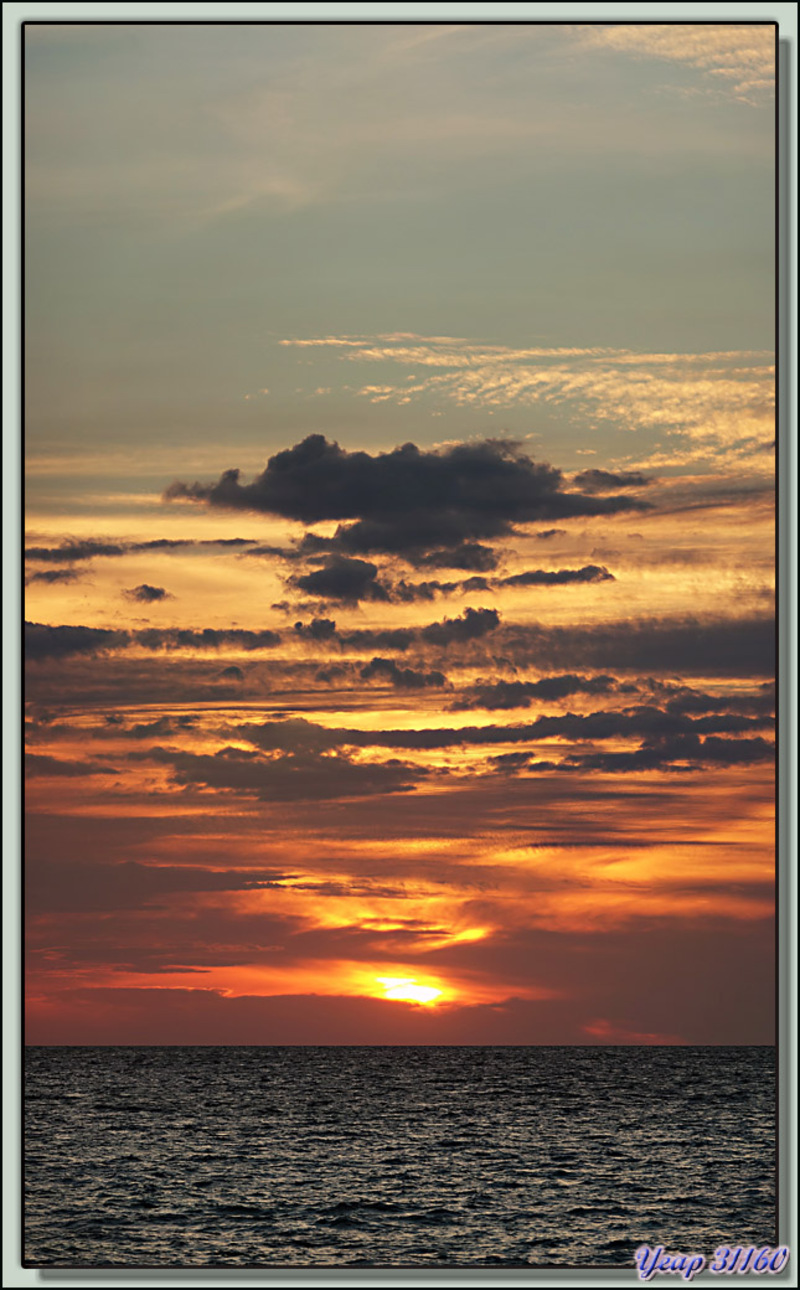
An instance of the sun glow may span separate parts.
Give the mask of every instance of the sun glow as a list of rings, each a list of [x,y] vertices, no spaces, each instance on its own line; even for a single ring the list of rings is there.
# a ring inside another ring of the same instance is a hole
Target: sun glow
[[[407,1001],[425,1005],[433,1005],[443,993],[437,988],[418,984],[415,978],[377,977],[376,981],[384,987],[384,997],[393,1000]]]

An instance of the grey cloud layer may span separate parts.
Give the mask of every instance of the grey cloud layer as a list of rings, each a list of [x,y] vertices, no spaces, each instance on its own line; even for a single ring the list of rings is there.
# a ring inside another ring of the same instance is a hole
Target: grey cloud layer
[[[503,578],[488,579],[481,576],[447,583],[436,580],[414,583],[402,579],[394,584],[380,580],[378,567],[373,563],[356,558],[333,555],[327,558],[322,568],[303,575],[294,575],[288,579],[288,585],[307,594],[345,604],[355,604],[361,601],[376,601],[402,603],[433,600],[437,595],[462,594],[508,587],[540,587],[615,581],[614,576],[604,566],[590,565],[578,569],[530,570]]]
[[[516,769],[574,771],[597,771],[607,773],[621,773],[668,768],[678,762],[686,762],[696,767],[706,764],[731,766],[773,760],[775,756],[775,745],[760,737],[737,739],[721,739],[712,735],[702,739],[696,734],[691,732],[654,738],[644,741],[637,750],[583,754],[572,754],[560,761],[529,760],[526,767],[521,764]]]
[[[422,672],[407,668],[400,668],[394,660],[375,657],[359,671],[361,678],[365,680],[376,678],[388,681],[398,689],[440,688],[446,685],[448,679],[439,671]]]
[[[548,670],[560,667],[582,667],[703,676],[772,676],[775,668],[775,623],[772,617],[753,616],[738,618],[697,617],[641,619],[593,626],[543,627],[533,625],[504,627],[502,645],[504,650],[518,665],[529,663]]]
[[[106,651],[127,649],[135,644],[154,650],[166,649],[217,648],[224,646],[236,647],[246,651],[277,646],[281,639],[280,634],[267,630],[258,632],[242,629],[219,630],[215,629],[145,629],[137,631],[111,630],[81,626],[55,626],[25,622],[25,656],[33,662],[51,658],[62,658],[77,654],[92,655]]]
[[[25,586],[37,583],[48,585],[69,584],[80,580],[82,574],[72,568],[39,571],[25,576]]]
[[[55,547],[32,546],[25,549],[25,559],[42,563],[71,564],[100,557],[120,557],[129,553],[183,551],[187,549],[215,547],[240,548],[253,545],[254,539],[221,539],[157,539],[141,542],[121,542],[115,543],[92,540],[66,539]]]
[[[636,737],[652,740],[685,737],[736,735],[773,726],[770,717],[749,717],[734,713],[715,714],[695,718],[667,712],[651,705],[638,705],[622,711],[604,710],[582,714],[545,715],[525,724],[401,730],[367,731],[343,728],[323,728],[302,720],[269,722],[262,726],[244,724],[235,728],[238,735],[261,748],[296,747],[298,739],[303,747],[333,748],[338,746],[381,747],[417,751],[466,746],[488,746],[506,743],[531,743],[552,738],[586,741]]]
[[[200,755],[155,746],[144,754],[130,754],[131,758],[152,760],[170,767],[176,783],[234,790],[268,801],[323,800],[412,791],[417,780],[427,772],[396,762],[377,765],[359,765],[343,755],[322,755],[308,748],[269,758],[234,747],[226,747],[212,755]]]
[[[638,472],[629,472],[615,473],[595,468],[591,468],[576,474],[573,479],[573,483],[588,493],[603,492],[608,492],[621,488],[644,487],[650,484],[652,480]]]
[[[535,570],[527,571],[498,580],[494,585],[500,586],[517,587],[560,585],[575,583],[581,584],[614,580],[614,576],[603,566],[590,565],[576,570],[567,569],[561,570]]]
[[[250,651],[278,646],[284,638],[281,634],[269,630],[255,631],[244,629],[171,629],[147,628],[129,632],[76,626],[53,626],[35,623],[25,623],[25,656],[32,661],[125,649],[135,645],[154,650],[174,650],[230,647]],[[318,641],[338,639],[339,643],[368,649],[376,647],[406,649],[416,640],[441,646],[475,640],[496,629],[501,621],[496,610],[467,608],[462,616],[433,623],[418,629],[378,631],[362,630],[343,635],[336,634],[333,620],[314,619],[308,628],[296,623],[293,631],[301,637]]]
[[[765,617],[631,620],[588,627],[558,627],[502,625],[496,610],[467,609],[462,617],[418,628],[338,630],[331,619],[312,619],[312,626],[296,625],[291,634],[319,646],[368,652],[399,651],[469,644],[492,632],[492,651],[509,666],[535,666],[540,671],[561,671],[564,667],[695,676],[772,676],[775,667],[775,620]],[[228,647],[246,652],[279,646],[285,637],[274,631],[149,629],[132,632],[75,626],[25,623],[25,655],[34,662],[127,649],[134,644],[153,651]]]
[[[528,707],[534,699],[559,699],[581,693],[592,695],[612,693],[619,688],[619,683],[614,677],[607,675],[588,677],[571,674],[565,674],[545,678],[532,682],[510,681],[502,680],[494,682],[480,683],[468,688],[457,703],[453,704],[454,709],[507,709]]]

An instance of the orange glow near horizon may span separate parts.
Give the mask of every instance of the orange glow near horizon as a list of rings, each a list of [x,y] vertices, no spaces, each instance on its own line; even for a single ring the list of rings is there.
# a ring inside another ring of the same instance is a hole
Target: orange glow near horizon
[[[650,1024],[650,987],[642,986],[639,1015],[613,1022],[613,999],[593,1000],[595,965],[610,944],[627,954],[632,978],[642,966],[639,931],[696,945],[725,928],[729,967],[768,928],[772,911],[774,767],[724,759],[729,745],[753,739],[764,751],[773,734],[762,675],[728,675],[711,649],[687,678],[668,652],[659,667],[540,656],[523,632],[618,630],[622,641],[649,617],[728,614],[731,630],[766,604],[771,583],[770,520],[763,505],[568,520],[543,544],[534,530],[499,545],[496,579],[526,570],[608,565],[613,581],[545,587],[495,586],[431,594],[431,599],[291,602],[293,565],[222,546],[133,552],[78,565],[65,583],[34,582],[28,589],[29,619],[69,627],[130,631],[124,649],[60,656],[31,664],[27,806],[33,830],[29,943],[31,1009],[55,1018],[43,1001],[87,996],[74,1005],[102,1014],[104,1000],[125,992],[149,994],[158,1010],[173,995],[198,1012],[213,1002],[315,1000],[368,1018],[377,1006],[393,1025],[423,1027],[458,1014],[493,1033],[487,1019],[519,1007],[571,1017],[573,1041],[662,1042],[682,1029],[674,1020]],[[60,527],[55,516],[30,540],[35,547],[105,533],[124,542],[246,537],[282,546],[302,536],[302,525],[190,506]],[[273,632],[275,644],[248,651],[240,636],[176,647],[169,631],[214,628]],[[499,625],[474,640],[441,641],[441,623],[496,605]],[[412,571],[395,557],[374,557],[387,587],[453,581],[467,572]],[[636,761],[638,752],[658,745],[661,729],[685,721],[669,766]],[[151,604],[131,601],[134,583],[165,588],[165,597]],[[709,731],[720,754],[719,763],[691,763]],[[168,634],[155,649],[135,635],[143,626]],[[656,483],[648,496],[669,499],[677,484]],[[539,682],[557,677],[578,682],[562,692]],[[374,656],[383,661],[377,675],[364,674]]]

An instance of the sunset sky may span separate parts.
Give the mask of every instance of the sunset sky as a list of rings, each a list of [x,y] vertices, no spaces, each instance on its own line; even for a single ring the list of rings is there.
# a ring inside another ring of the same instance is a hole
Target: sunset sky
[[[26,32],[26,979],[30,1043],[456,1044],[772,1043],[774,1036],[774,25],[454,25],[28,25]]]

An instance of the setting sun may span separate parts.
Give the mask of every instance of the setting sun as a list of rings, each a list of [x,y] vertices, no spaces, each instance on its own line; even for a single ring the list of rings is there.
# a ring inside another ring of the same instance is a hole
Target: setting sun
[[[413,978],[380,977],[375,979],[384,987],[384,997],[393,1000],[407,1001],[425,1005],[431,1005],[437,1002],[443,993],[440,989],[430,986],[421,985]]]

